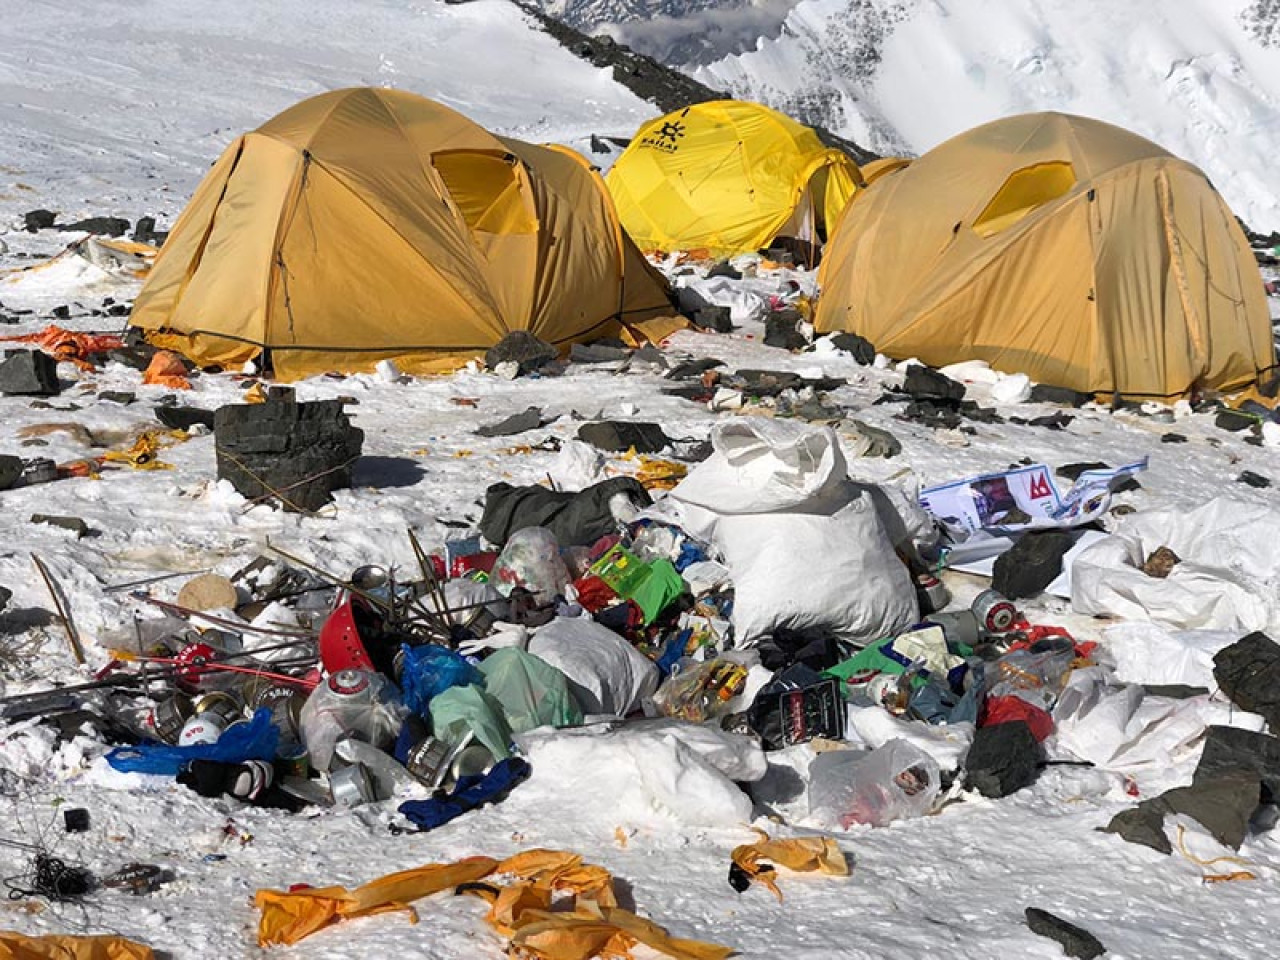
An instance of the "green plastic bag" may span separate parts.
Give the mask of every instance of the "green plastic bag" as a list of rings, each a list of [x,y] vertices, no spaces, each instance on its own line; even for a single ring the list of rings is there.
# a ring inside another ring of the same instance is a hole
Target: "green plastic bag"
[[[470,732],[498,761],[509,757],[512,734],[501,704],[477,685],[452,687],[435,696],[429,703],[433,732],[436,737],[452,746],[462,743]]]
[[[569,688],[563,672],[535,655],[515,646],[497,650],[478,666],[484,676],[486,692],[501,705],[512,732],[518,734],[545,725],[560,727],[581,725],[583,718],[582,711]]]

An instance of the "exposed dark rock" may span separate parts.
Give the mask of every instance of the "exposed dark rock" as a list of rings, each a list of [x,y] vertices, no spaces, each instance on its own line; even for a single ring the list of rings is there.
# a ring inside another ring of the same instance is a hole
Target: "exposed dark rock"
[[[916,400],[960,402],[966,393],[964,385],[931,368],[916,364],[911,366],[906,373],[903,386],[903,391]]]
[[[526,331],[512,331],[485,353],[485,365],[492,370],[500,363],[511,361],[518,364],[520,375],[528,374],[556,360],[558,356],[557,348]]]
[[[6,351],[6,358],[0,362],[0,393],[7,395],[51,396],[59,393],[61,388],[57,378],[57,363],[53,358],[39,350]]]
[[[512,436],[538,428],[544,424],[541,408],[531,406],[524,411],[506,418],[496,423],[481,426],[474,433],[485,438]]]
[[[19,457],[11,455],[0,455],[0,490],[6,490],[14,486],[21,476],[24,469],[23,461]]]
[[[981,727],[977,730],[965,760],[965,782],[987,798],[1001,798],[1022,789],[1035,781],[1041,756],[1038,742],[1025,721],[1017,720],[994,725]]]
[[[736,269],[727,261],[720,261],[713,265],[708,271],[706,275],[708,279],[718,277],[722,277],[734,280],[738,280],[742,278],[741,272]]]
[[[27,212],[24,216],[24,229],[28,232],[34,233],[42,229],[49,229],[53,227],[56,221],[56,213],[45,209],[37,209]]]
[[[86,522],[79,517],[38,514],[32,514],[29,522],[54,526],[71,531],[80,539],[89,533],[89,528]]]
[[[674,367],[665,375],[667,379],[680,380],[699,378],[706,371],[724,366],[724,362],[712,357],[681,362]]]
[[[1092,394],[1079,392],[1068,388],[1058,387],[1046,384],[1034,384],[1031,390],[1029,401],[1034,402],[1052,403],[1066,406],[1079,407],[1093,399]]]
[[[791,351],[803,349],[809,343],[797,327],[803,318],[798,311],[790,310],[770,312],[765,319],[765,332],[764,341],[766,345]]]
[[[213,430],[215,421],[215,411],[193,407],[172,405],[174,406],[157,406],[153,412],[159,422],[170,429],[179,430],[189,430],[193,425],[201,424]]]
[[[112,237],[121,237],[129,231],[131,224],[127,219],[115,217],[92,217],[68,224],[58,224],[56,228],[63,232],[85,232],[96,235],[104,235]]]
[[[852,354],[856,362],[862,365],[870,365],[875,362],[876,350],[869,340],[859,335],[849,332],[840,332],[830,336],[831,343],[838,349]]]
[[[1248,470],[1244,470],[1237,478],[1237,481],[1258,489],[1264,489],[1272,486],[1272,481],[1268,478],[1252,471]]]
[[[1033,932],[1056,941],[1061,945],[1066,955],[1081,960],[1094,960],[1106,953],[1106,949],[1098,939],[1087,931],[1047,911],[1033,907],[1026,907],[1025,914],[1027,925]]]
[[[1249,429],[1258,423],[1257,417],[1246,414],[1233,409],[1224,409],[1219,411],[1215,417],[1214,424],[1219,428],[1231,432],[1239,432]]]
[[[1227,772],[1241,769],[1253,772],[1259,777],[1262,789],[1261,801],[1267,803],[1280,803],[1280,738],[1262,733],[1235,727],[1215,725],[1208,728],[1201,757],[1193,777],[1193,784],[1215,779]]]
[[[155,230],[156,222],[155,217],[145,216],[138,219],[132,237],[135,242],[150,244],[156,246],[161,246],[167,240],[168,232]]]
[[[992,588],[1005,597],[1014,600],[1038,596],[1061,573],[1063,557],[1073,545],[1073,537],[1069,532],[1057,530],[1025,532],[1014,546],[996,559],[994,566]]]
[[[351,486],[352,468],[362,449],[363,432],[352,425],[339,400],[298,403],[291,388],[271,388],[266,403],[223,406],[216,411],[214,420],[218,478],[230,481],[237,491],[251,500],[275,498],[289,511],[313,511],[331,501],[333,490]]]
[[[584,424],[578,430],[578,438],[600,449],[611,452],[624,452],[633,447],[637,453],[650,454],[659,452],[671,442],[659,424],[647,422],[597,421]]]
[[[137,398],[135,392],[106,390],[98,393],[97,396],[99,400],[116,403],[122,405],[128,405],[134,403]]]
[[[1167,444],[1182,443],[1188,442],[1188,438],[1184,435],[1174,432],[1168,432],[1160,436],[1160,441]]]
[[[697,308],[690,318],[692,324],[699,329],[710,330],[719,333],[730,333],[733,328],[731,320],[731,308],[722,306],[708,305]]]
[[[1174,568],[1181,560],[1173,550],[1166,546],[1159,546],[1146,557],[1140,569],[1147,576],[1159,579],[1166,579]]]
[[[1238,849],[1247,834],[1249,822],[1259,806],[1261,798],[1261,781],[1258,774],[1248,769],[1234,768],[1200,778],[1190,786],[1175,788],[1116,815],[1102,831],[1117,834],[1127,841],[1147,846],[1165,854],[1172,853],[1172,846],[1164,830],[1164,819],[1171,814],[1182,814],[1202,825],[1219,843]]]

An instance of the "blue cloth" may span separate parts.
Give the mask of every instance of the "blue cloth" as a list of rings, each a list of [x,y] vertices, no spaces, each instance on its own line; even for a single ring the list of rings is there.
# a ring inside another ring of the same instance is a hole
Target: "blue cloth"
[[[399,808],[399,812],[416,825],[420,831],[427,831],[443,825],[463,814],[487,803],[500,801],[513,788],[529,776],[531,768],[527,761],[517,757],[510,757],[498,762],[487,774],[460,778],[452,793],[445,797],[404,802]]]
[[[186,746],[174,746],[158,743],[116,748],[106,755],[107,762],[117,771],[176,776],[184,765],[194,759],[212,760],[225,763],[241,763],[248,760],[272,760],[275,756],[279,739],[279,731],[272,719],[271,710],[260,707],[248,724],[232,724],[215,743]]]

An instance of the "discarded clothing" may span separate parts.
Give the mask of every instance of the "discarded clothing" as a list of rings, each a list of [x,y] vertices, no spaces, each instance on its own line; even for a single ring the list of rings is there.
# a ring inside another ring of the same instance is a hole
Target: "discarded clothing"
[[[561,546],[589,545],[616,529],[617,523],[610,508],[610,501],[617,495],[623,495],[639,506],[649,506],[653,501],[642,485],[632,477],[614,477],[577,492],[554,491],[540,486],[515,487],[504,482],[491,485],[486,492],[485,507],[479,529],[489,541],[498,545],[505,544],[511,534],[526,527],[541,526],[550,530]]]
[[[463,814],[486,804],[499,801],[517,785],[529,776],[531,768],[527,762],[517,757],[510,757],[497,763],[487,774],[460,778],[452,793],[445,797],[411,801],[401,804],[398,811],[415,824],[421,833],[443,825]]]

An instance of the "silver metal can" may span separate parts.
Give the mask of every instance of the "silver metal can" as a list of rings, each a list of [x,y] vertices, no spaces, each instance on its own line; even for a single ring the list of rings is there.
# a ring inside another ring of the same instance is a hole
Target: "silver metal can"
[[[991,634],[998,634],[1006,632],[1011,629],[1017,617],[1016,607],[1010,600],[994,590],[988,589],[979,594],[974,600],[971,609],[982,630]]]
[[[190,699],[183,694],[177,693],[155,704],[152,710],[151,723],[157,738],[166,743],[176,744],[186,722],[194,713]]]
[[[431,736],[427,736],[412,747],[406,757],[406,767],[413,776],[432,790],[439,788],[449,770],[448,762],[452,751],[448,744]]]
[[[351,808],[374,801],[376,795],[372,779],[367,768],[362,763],[355,763],[331,772],[329,776],[330,791],[335,805]]]

